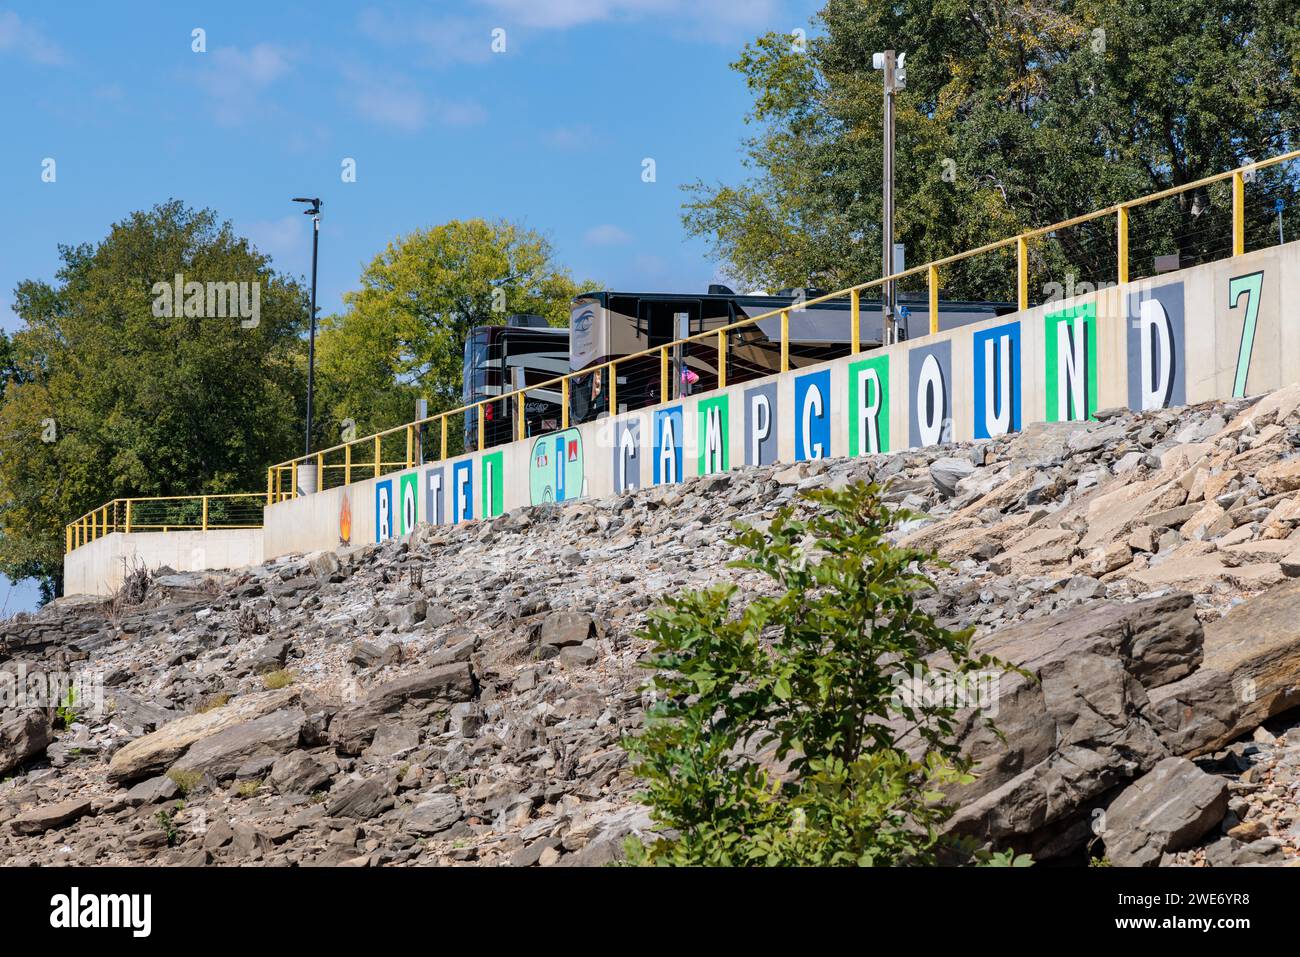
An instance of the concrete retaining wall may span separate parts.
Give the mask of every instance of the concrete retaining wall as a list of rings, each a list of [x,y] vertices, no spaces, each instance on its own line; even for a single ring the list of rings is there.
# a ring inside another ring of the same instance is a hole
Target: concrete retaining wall
[[[140,563],[151,569],[166,566],[178,571],[238,568],[262,563],[263,559],[263,529],[224,529],[207,531],[194,531],[111,533],[75,550],[65,557],[65,594],[111,594],[122,584],[124,565]]]

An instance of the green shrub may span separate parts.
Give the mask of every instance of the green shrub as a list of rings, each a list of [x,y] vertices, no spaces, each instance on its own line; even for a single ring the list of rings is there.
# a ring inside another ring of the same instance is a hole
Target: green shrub
[[[290,671],[283,669],[280,669],[268,672],[262,676],[263,683],[265,690],[278,690],[284,688],[293,682],[295,678],[294,674]]]
[[[202,773],[198,771],[173,768],[167,772],[167,776],[175,783],[182,796],[187,796],[198,787],[203,777]]]
[[[754,597],[736,609],[737,586],[722,585],[669,598],[652,611],[644,637],[654,646],[645,665],[657,671],[649,686],[658,695],[640,735],[625,742],[662,838],[646,847],[633,840],[627,846],[630,863],[689,865],[884,865],[933,863],[956,848],[969,857],[971,846],[944,840],[939,831],[953,810],[943,801],[942,787],[973,779],[955,741],[953,703],[899,696],[895,675],[963,680],[1006,665],[971,649],[972,630],[946,631],[917,605],[922,593],[935,587],[924,572],[933,555],[889,543],[886,532],[913,514],[884,503],[882,487],[858,482],[840,490],[820,489],[805,495],[816,507],[811,518],[798,521],[791,506],[780,511],[765,534],[742,524],[732,542],[749,553],[732,566],[760,572],[780,586],[778,595]],[[914,748],[899,747],[900,728],[907,729]],[[925,656],[938,652],[948,661],[943,667]]]

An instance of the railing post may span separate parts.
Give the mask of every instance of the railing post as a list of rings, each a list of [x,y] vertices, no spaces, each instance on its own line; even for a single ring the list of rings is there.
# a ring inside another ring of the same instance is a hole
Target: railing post
[[[929,312],[929,325],[930,333],[934,334],[940,332],[939,315],[939,278],[938,267],[932,264],[928,266],[927,275]]]
[[[65,527],[65,554],[72,550],[72,525],[70,524]]]
[[[526,409],[525,392],[521,389],[516,395],[516,437],[518,441],[523,441],[526,437],[526,420],[525,422]]]
[[[783,373],[789,371],[789,309],[780,311],[780,371]]]
[[[1239,256],[1245,254],[1244,215],[1244,208],[1245,200],[1244,191],[1245,183],[1243,173],[1239,170],[1233,173],[1232,182],[1232,199],[1233,203],[1232,216],[1232,227],[1233,231],[1232,240],[1233,256]]]
[[[290,498],[296,498],[298,490],[297,476],[298,460],[295,459],[291,464],[290,471]]]
[[[570,384],[568,375],[561,380],[562,390],[561,428],[566,431],[569,427],[569,422]]]
[[[409,469],[414,465],[414,424],[408,424],[406,428],[406,468]]]
[[[208,529],[209,503],[208,496],[204,495],[202,499],[202,530],[206,532]]]
[[[852,289],[850,296],[850,323],[851,327],[850,332],[851,343],[850,344],[851,354],[857,354],[860,350],[860,290]]]
[[[125,532],[130,534],[132,522],[131,510],[132,512],[132,500],[128,499],[126,502],[125,517]]]
[[[669,363],[668,346],[661,347],[660,392],[660,400],[662,404],[670,401],[669,388],[670,377],[669,374]]]
[[[1028,249],[1027,240],[1023,235],[1017,237],[1017,287],[1018,309],[1022,311],[1029,308],[1028,280]]]
[[[345,471],[345,485],[351,485],[351,479],[352,456],[351,447],[351,443],[345,444],[345,461],[344,465]]]
[[[318,452],[316,458],[316,492],[323,491],[325,487],[324,459],[323,452]]]
[[[617,387],[617,373],[615,364],[612,360],[607,367],[609,378],[609,386],[608,390],[609,400],[609,414],[611,417],[618,414]]]
[[[448,442],[447,414],[445,413],[441,416],[440,456],[440,460],[444,460],[447,458]]]
[[[477,451],[482,452],[485,448],[485,415],[487,407],[486,402],[481,402],[475,407],[477,422]]]
[[[727,365],[726,361],[727,357],[726,352],[727,341],[725,328],[718,330],[717,337],[718,361],[717,365],[718,373],[717,389],[725,388],[727,384]]]
[[[1117,249],[1118,271],[1117,280],[1120,285],[1129,282],[1129,211],[1127,207],[1121,205],[1118,210],[1117,221]]]
[[[379,478],[381,474],[381,466],[382,444],[380,436],[377,433],[374,437],[374,477]]]
[[[266,505],[273,505],[273,474],[276,468],[272,467],[267,469],[267,482]],[[128,514],[129,512],[129,499],[128,501]]]

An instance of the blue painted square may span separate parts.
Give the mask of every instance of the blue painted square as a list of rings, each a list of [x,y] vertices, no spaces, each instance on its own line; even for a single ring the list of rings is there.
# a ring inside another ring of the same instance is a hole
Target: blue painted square
[[[375,483],[375,529],[376,541],[382,541],[393,536],[394,518],[393,484],[391,480]]]
[[[830,406],[830,369],[801,376],[795,379],[795,451],[797,461],[831,457]]]
[[[682,406],[655,412],[654,419],[653,480],[656,485],[682,481],[684,428]]]
[[[974,437],[984,439],[1017,431],[1021,428],[1022,361],[1020,323],[1016,321],[973,333]]]
[[[453,523],[473,520],[473,479],[472,460],[465,460],[454,464],[453,469],[453,485],[451,490]]]

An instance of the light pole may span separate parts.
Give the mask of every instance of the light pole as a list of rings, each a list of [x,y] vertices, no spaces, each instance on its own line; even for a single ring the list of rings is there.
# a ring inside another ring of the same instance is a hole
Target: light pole
[[[894,50],[873,54],[873,68],[883,72],[884,103],[883,118],[884,148],[883,152],[882,277],[894,274],[894,197],[893,193],[894,165],[894,93],[906,87],[906,53],[896,54]],[[896,296],[894,280],[886,280],[882,293],[882,309],[883,321],[882,338],[885,346],[900,341],[896,315]]]
[[[320,212],[322,201],[318,198],[299,198],[293,198],[294,202],[309,204],[309,208],[304,210],[304,214],[313,217],[313,236],[309,345],[309,363],[307,393],[304,455],[309,457],[311,450],[311,439],[314,385],[314,344],[316,332],[316,320],[317,267]],[[322,477],[316,476],[318,484]]]

